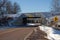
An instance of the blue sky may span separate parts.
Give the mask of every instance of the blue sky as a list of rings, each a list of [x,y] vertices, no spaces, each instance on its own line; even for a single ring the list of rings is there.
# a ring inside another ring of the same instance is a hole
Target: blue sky
[[[13,2],[17,2],[20,6],[22,11],[20,12],[49,12],[51,9],[51,2],[53,1],[49,0],[10,0]]]

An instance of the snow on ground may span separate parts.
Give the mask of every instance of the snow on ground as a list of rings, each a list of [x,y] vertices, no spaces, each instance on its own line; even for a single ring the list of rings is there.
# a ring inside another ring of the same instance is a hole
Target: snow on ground
[[[43,26],[39,26],[40,30],[41,30],[47,33],[48,36],[47,37],[48,39],[53,40],[60,40],[60,30],[57,30],[51,27],[45,26],[41,25]]]

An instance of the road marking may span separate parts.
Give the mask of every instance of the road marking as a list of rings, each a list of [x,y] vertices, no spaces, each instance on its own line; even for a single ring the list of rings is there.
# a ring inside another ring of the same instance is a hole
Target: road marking
[[[32,33],[37,31],[36,28],[34,29],[29,33],[28,34],[24,39],[25,40],[29,37]]]
[[[29,33],[28,34],[24,39],[25,40],[34,32],[32,31]]]
[[[13,30],[15,29],[4,32],[0,33],[0,35],[11,32],[18,30],[20,29],[17,29]]]

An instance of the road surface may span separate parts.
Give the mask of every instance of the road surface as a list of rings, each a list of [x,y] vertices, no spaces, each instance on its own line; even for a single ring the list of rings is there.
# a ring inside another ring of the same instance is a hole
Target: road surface
[[[47,38],[47,34],[43,31],[38,28],[36,28],[32,33],[31,35],[26,38],[26,40],[50,40]]]
[[[32,30],[33,31],[34,28],[10,28],[12,29],[0,30],[0,40],[24,40],[24,39],[28,33],[29,34]]]

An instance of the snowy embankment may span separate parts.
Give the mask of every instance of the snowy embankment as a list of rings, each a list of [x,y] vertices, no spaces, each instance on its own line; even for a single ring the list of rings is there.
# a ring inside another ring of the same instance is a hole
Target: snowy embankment
[[[53,40],[60,40],[60,30],[57,30],[51,27],[45,26],[41,25],[43,26],[39,26],[40,30],[41,30],[47,33],[48,36],[47,37],[48,39]]]

